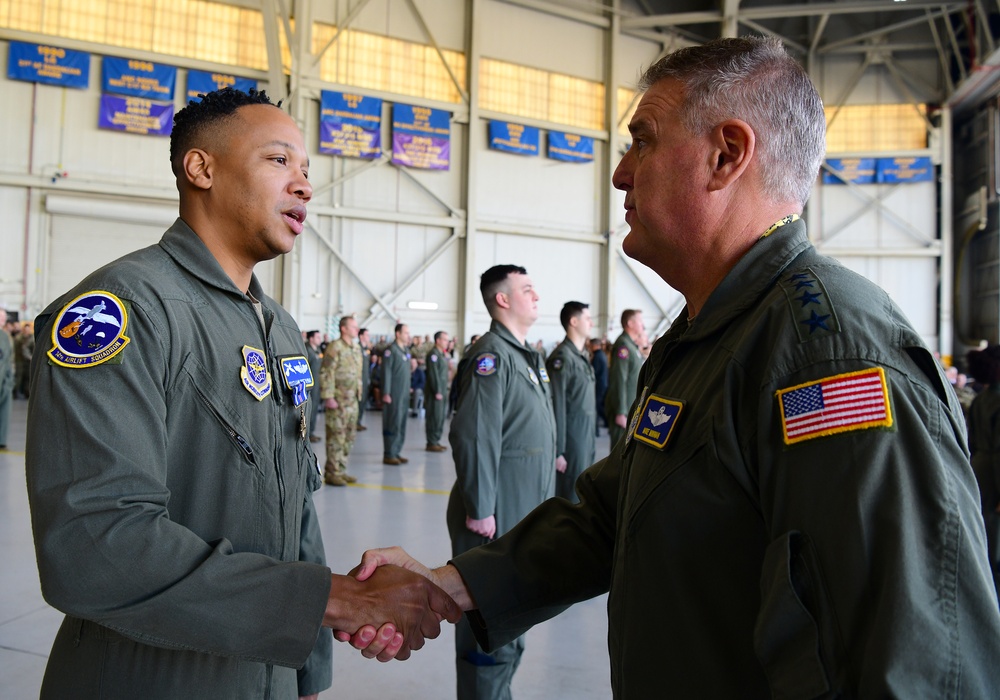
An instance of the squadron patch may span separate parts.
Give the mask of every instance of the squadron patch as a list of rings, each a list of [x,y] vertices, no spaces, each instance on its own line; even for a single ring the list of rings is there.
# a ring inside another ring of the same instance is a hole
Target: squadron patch
[[[292,393],[295,407],[299,406],[307,400],[308,394],[306,390],[314,385],[314,379],[307,360],[304,356],[291,356],[280,358],[280,364],[285,384]]]
[[[865,370],[837,375],[780,390],[775,393],[778,402],[785,444],[792,444],[822,436],[843,432],[878,427],[892,427],[893,421],[884,369],[877,367]]]
[[[429,361],[437,363],[438,359],[436,354],[430,354],[429,359]]]
[[[627,359],[629,356],[629,351],[627,347],[621,346],[617,352],[617,357],[620,359]]]
[[[553,370],[557,370],[555,371],[561,370],[563,363],[561,359],[557,358],[553,360],[552,365]]]
[[[538,386],[539,383],[539,379],[535,372],[532,368],[528,367],[527,372],[531,381]]]
[[[476,374],[482,376],[488,376],[494,374],[497,368],[497,359],[495,355],[491,353],[483,353],[476,358],[475,365]]]
[[[242,349],[244,364],[240,369],[240,375],[243,385],[252,396],[260,401],[270,394],[272,387],[271,374],[267,370],[267,361],[264,351],[244,345]]]
[[[124,335],[128,321],[127,307],[119,298],[108,292],[96,290],[78,296],[64,307],[55,319],[52,329],[52,347],[47,354],[54,364],[66,367],[86,367],[95,366],[116,358],[131,340]]]
[[[386,349],[384,352],[384,357],[386,357],[387,358],[391,356],[391,349]]]
[[[682,402],[651,394],[642,407],[639,419],[632,433],[633,437],[637,440],[661,450],[664,449],[675,426],[678,418],[683,408]]]

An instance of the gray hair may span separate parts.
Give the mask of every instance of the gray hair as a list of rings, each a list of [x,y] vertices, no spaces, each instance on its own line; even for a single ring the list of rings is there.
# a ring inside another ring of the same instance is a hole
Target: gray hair
[[[776,202],[794,200],[803,206],[808,199],[825,152],[826,125],[822,102],[813,84],[804,70],[785,50],[779,39],[749,36],[714,40],[703,45],[683,48],[661,59],[646,70],[639,83],[640,90],[646,90],[663,79],[679,80],[686,89],[680,118],[687,129],[696,134],[704,134],[726,119],[737,118],[749,123],[756,136],[756,151],[766,195]]]

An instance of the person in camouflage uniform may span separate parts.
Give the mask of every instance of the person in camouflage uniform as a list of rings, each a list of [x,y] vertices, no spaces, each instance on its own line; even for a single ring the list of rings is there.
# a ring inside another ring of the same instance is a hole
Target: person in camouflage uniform
[[[344,316],[340,321],[340,338],[329,343],[324,353],[320,374],[321,396],[325,403],[326,447],[327,458],[324,469],[324,480],[328,485],[341,486],[356,482],[356,478],[347,472],[347,460],[355,439],[362,380],[362,353],[357,341],[359,329],[356,319],[352,316]]]
[[[427,441],[426,450],[432,452],[446,452],[446,447],[440,444],[448,404],[449,358],[446,350],[450,341],[448,333],[444,331],[438,331],[434,336],[434,344],[426,356],[426,375],[427,379],[425,392],[426,418],[425,426]]]

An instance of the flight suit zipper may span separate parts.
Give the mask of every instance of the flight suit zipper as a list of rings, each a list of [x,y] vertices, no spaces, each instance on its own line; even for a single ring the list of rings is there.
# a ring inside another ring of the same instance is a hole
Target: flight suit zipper
[[[198,395],[209,410],[216,418],[224,430],[228,433],[230,437],[242,451],[248,462],[256,466],[255,456],[252,448],[248,441],[233,428],[228,422],[215,408],[204,395],[198,392]]]

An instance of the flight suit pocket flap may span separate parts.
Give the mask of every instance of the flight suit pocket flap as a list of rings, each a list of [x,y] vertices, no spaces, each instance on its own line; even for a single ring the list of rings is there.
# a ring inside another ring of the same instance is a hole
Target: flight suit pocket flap
[[[800,552],[807,544],[807,539],[799,532],[792,530],[770,544],[766,551],[761,578],[761,605],[754,632],[755,652],[765,671],[774,700],[783,700],[815,698],[829,691],[829,683],[820,650],[820,633],[817,623],[803,599],[810,587],[811,575]]]

